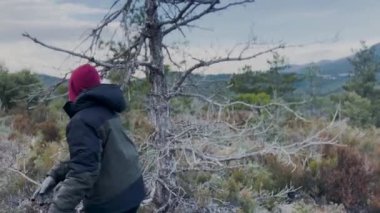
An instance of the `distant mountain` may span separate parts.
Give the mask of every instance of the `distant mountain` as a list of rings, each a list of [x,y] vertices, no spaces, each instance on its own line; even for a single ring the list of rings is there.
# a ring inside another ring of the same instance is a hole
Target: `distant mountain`
[[[323,60],[318,62],[314,64],[320,68],[320,74],[318,78],[319,91],[321,95],[325,95],[333,93],[343,91],[342,87],[346,82],[349,78],[352,72],[353,68],[348,59],[354,55],[346,57],[335,60]],[[193,75],[192,77],[201,85],[198,89],[208,90],[208,88],[212,88],[218,90],[221,88],[227,87],[228,83],[232,76],[232,74],[218,74],[214,75]],[[291,65],[285,72],[290,73],[296,73],[301,80],[296,85],[297,91],[301,92],[305,91],[308,87],[308,83],[305,77],[305,72],[307,68],[312,64],[295,65]],[[374,49],[378,61],[380,62],[380,43],[369,47]],[[218,82],[218,86],[211,86],[209,82]],[[380,79],[380,74],[379,72],[377,78]]]
[[[353,68],[348,59],[354,55],[348,57],[335,60],[323,60],[318,62],[314,64],[320,68],[320,74],[319,78],[321,93],[326,94],[341,91],[342,87],[349,78]],[[285,72],[292,72],[297,73],[301,77],[305,75],[305,70],[312,64],[307,64],[303,65],[293,65],[288,68]],[[380,43],[377,44],[370,47],[370,48],[374,49],[378,61],[380,62]],[[301,81],[297,86],[298,90],[303,90],[307,85],[307,81]],[[378,75],[379,80],[380,75]]]
[[[335,60],[323,60],[316,63],[315,64],[320,67],[321,73],[321,74],[334,76],[345,75],[352,71],[353,68],[351,64],[349,63],[348,58],[352,57],[354,55],[351,55],[351,56]],[[304,71],[307,67],[311,65],[311,62],[310,64],[298,65],[291,65],[289,69],[286,71],[291,72],[296,72],[296,73]],[[380,43],[379,43],[369,47],[374,50],[378,60],[380,61]]]
[[[56,77],[45,74],[37,74],[38,77],[44,86],[49,87],[54,85],[60,82],[63,79]]]

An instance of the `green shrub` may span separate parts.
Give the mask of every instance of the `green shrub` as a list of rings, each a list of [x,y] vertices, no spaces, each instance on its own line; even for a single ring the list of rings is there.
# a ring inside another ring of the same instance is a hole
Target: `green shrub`
[[[25,70],[15,73],[9,73],[4,67],[0,66],[0,99],[1,107],[8,110],[16,106],[21,103],[25,104],[26,100],[25,98],[29,95],[41,89],[42,85],[38,78],[36,74],[32,74],[29,70]],[[35,102],[37,100],[31,100]],[[30,104],[31,102],[27,103]]]
[[[252,190],[248,188],[244,188],[240,190],[238,199],[240,207],[240,211],[246,213],[251,213],[255,211],[257,204],[255,198],[254,198]]]
[[[254,93],[247,93],[239,94],[236,100],[242,101],[249,104],[256,105],[266,105],[270,103],[271,99],[270,95],[267,95],[269,94],[262,92],[260,92],[256,94]]]
[[[138,143],[141,141],[143,141],[151,135],[154,131],[154,127],[151,123],[147,115],[143,111],[139,110],[132,110],[122,115],[124,116],[122,116],[124,126],[131,132],[133,133],[133,134],[138,140],[134,142]]]
[[[347,92],[343,94],[331,97],[338,103],[341,104],[341,108],[342,112],[341,115],[346,118],[349,118],[349,121],[350,125],[357,127],[366,128],[372,126],[370,125],[374,125],[374,121],[372,113],[372,108],[371,101],[367,98],[361,96],[354,92]]]
[[[28,169],[28,174],[32,177],[40,178],[44,177],[49,170],[60,160],[64,160],[67,156],[67,151],[66,147],[59,143],[50,143],[43,141],[38,141],[32,145],[30,150],[26,156],[22,159],[20,159],[20,163],[22,162],[26,162],[26,166],[20,165],[20,167],[24,167]]]

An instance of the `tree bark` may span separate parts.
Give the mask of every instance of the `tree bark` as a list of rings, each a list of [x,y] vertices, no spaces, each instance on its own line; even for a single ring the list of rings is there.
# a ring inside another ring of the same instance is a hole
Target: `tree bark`
[[[149,79],[151,86],[151,109],[152,121],[156,128],[158,141],[157,141],[160,145],[165,144],[166,139],[168,131],[170,127],[169,108],[167,97],[168,90],[167,89],[167,84],[164,72],[163,54],[162,47],[163,36],[161,27],[159,25],[157,10],[157,0],[146,0],[147,30],[149,45],[151,67],[149,67]]]
[[[149,81],[151,85],[150,106],[150,112],[152,121],[155,127],[155,135],[153,139],[157,149],[162,150],[168,144],[168,137],[171,125],[170,123],[169,106],[167,83],[164,71],[163,52],[163,36],[162,29],[159,23],[157,10],[158,4],[157,0],[145,0],[146,16],[146,25],[150,57],[150,62],[152,66],[148,67],[149,71]],[[158,178],[166,182],[173,182],[173,178],[169,173],[167,168],[170,168],[173,163],[173,155],[160,151],[159,155],[158,170]],[[161,182],[156,182],[158,183],[155,196],[155,204],[160,207],[167,205],[169,208],[170,193]],[[163,211],[168,210],[165,207]]]

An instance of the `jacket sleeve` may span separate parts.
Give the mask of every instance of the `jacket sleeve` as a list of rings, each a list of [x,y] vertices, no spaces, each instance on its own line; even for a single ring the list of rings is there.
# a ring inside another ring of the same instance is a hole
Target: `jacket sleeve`
[[[70,122],[67,129],[67,141],[69,146],[70,158],[68,166],[68,172],[65,179],[56,190],[54,194],[53,201],[49,209],[49,213],[53,213],[74,212],[74,209],[91,189],[96,181],[100,170],[100,158],[102,150],[101,141],[98,137],[95,129],[79,118],[73,118]]]
[[[66,161],[62,161],[54,166],[47,174],[47,175],[52,177],[57,183],[63,181],[65,179],[67,172],[68,174],[69,168],[69,160],[64,160]]]

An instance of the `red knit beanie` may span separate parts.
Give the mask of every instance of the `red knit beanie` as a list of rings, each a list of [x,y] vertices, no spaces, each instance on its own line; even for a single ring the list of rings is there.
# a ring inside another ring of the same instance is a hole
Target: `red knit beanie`
[[[100,76],[95,67],[94,67],[89,64],[85,64],[80,66],[73,71],[69,80],[68,88],[69,92],[69,99],[70,101],[75,102],[76,99],[83,90],[90,89],[97,86],[101,84]]]

